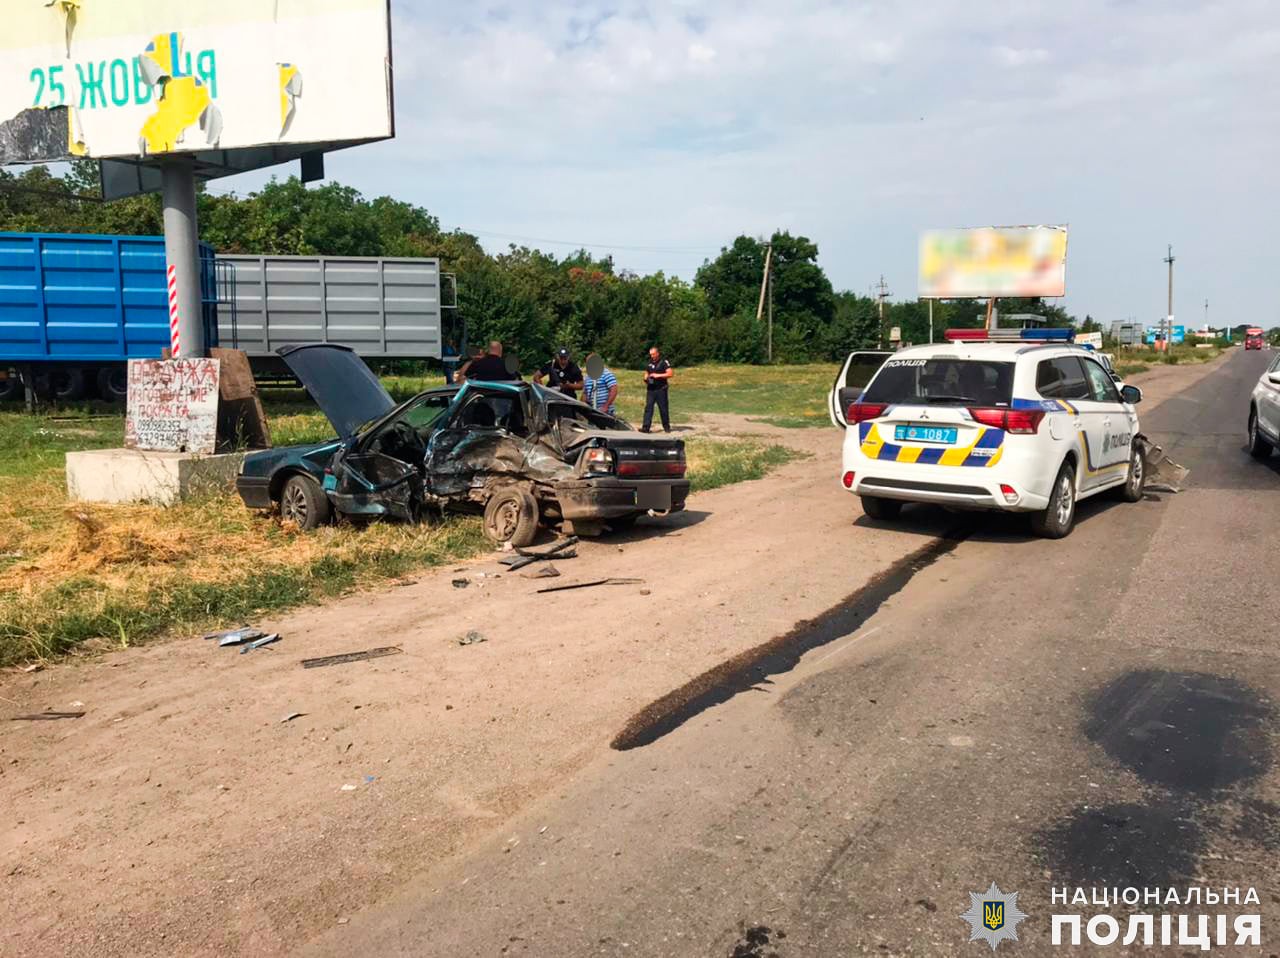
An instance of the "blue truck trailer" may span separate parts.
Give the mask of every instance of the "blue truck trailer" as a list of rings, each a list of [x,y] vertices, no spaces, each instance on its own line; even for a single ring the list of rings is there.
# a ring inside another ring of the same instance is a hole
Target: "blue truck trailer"
[[[0,400],[22,398],[25,379],[39,392],[66,403],[94,396],[122,402],[127,389],[127,359],[158,358],[170,344],[165,249],[163,237],[12,233],[0,232],[0,377]],[[218,345],[215,261],[213,249],[202,243],[202,296],[206,344]]]

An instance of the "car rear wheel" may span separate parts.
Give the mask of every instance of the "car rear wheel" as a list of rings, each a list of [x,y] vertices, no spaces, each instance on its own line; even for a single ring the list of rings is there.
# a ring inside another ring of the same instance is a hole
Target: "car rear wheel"
[[[280,503],[281,518],[296,523],[301,530],[311,530],[328,521],[331,514],[330,504],[324,492],[316,482],[309,477],[301,475],[292,475],[285,483],[282,489]]]
[[[861,499],[862,508],[868,517],[876,520],[891,521],[897,519],[900,515],[903,505],[901,501],[896,500],[864,495]]]
[[[1121,487],[1121,496],[1124,501],[1132,503],[1140,501],[1143,497],[1146,483],[1145,456],[1139,444],[1134,442],[1128,476],[1125,483]]]
[[[1031,524],[1035,534],[1045,538],[1058,539],[1063,538],[1070,533],[1074,525],[1076,505],[1075,488],[1075,470],[1070,462],[1065,462],[1061,468],[1056,478],[1047,508],[1043,512],[1033,513]]]
[[[123,365],[103,367],[99,370],[97,378],[98,394],[101,399],[109,402],[122,403],[127,400],[127,367]]]
[[[1261,433],[1259,429],[1256,410],[1251,410],[1248,422],[1248,446],[1250,455],[1259,460],[1266,460],[1272,453],[1273,447]]]
[[[526,546],[532,544],[537,533],[539,516],[537,503],[533,496],[525,490],[513,487],[496,491],[486,503],[483,522],[484,534],[493,542],[499,544],[509,542],[514,546]]]

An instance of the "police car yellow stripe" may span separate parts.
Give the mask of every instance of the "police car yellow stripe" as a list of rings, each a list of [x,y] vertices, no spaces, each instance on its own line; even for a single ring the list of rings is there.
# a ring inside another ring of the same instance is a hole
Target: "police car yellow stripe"
[[[886,442],[880,435],[877,425],[873,423],[866,431],[860,448],[863,454],[870,459],[908,463],[917,463],[926,451],[932,454],[925,458],[932,464],[947,466],[960,466],[965,465],[987,467],[994,465],[1002,457],[1004,436],[1002,431],[984,427],[980,429],[972,443],[967,446],[942,450],[937,447],[907,446]],[[984,452],[988,448],[993,448],[992,454],[980,462],[970,461],[974,450],[980,447]]]

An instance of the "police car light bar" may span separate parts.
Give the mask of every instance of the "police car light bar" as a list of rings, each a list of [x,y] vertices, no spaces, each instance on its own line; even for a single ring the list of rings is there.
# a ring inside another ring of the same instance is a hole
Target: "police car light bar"
[[[949,329],[944,332],[945,341],[952,342],[1073,342],[1075,333],[1073,328],[1028,328],[1026,329]]]

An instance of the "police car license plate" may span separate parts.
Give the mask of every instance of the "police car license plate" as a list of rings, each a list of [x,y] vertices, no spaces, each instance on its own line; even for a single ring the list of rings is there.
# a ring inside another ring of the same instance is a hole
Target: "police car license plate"
[[[947,444],[952,445],[956,443],[958,431],[956,427],[939,427],[916,424],[900,425],[895,427],[895,440],[928,443]]]

